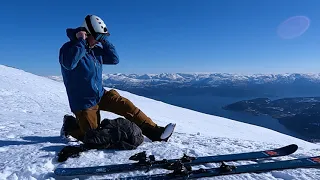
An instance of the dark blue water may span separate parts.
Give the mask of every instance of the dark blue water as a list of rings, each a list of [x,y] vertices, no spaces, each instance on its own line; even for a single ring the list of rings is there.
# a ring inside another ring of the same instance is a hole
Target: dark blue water
[[[222,109],[223,106],[242,100],[246,100],[256,98],[258,97],[244,97],[240,98],[228,97],[223,97],[203,95],[204,96],[198,95],[196,96],[149,96],[150,98],[164,102],[170,104],[177,106],[182,107],[204,113],[217,116],[223,117],[234,120],[263,127],[282,133],[288,135],[302,139],[307,140],[308,138],[302,136],[288,129],[284,125],[280,124],[278,120],[273,118],[269,116],[255,116],[248,113],[242,112],[237,112],[229,111]]]

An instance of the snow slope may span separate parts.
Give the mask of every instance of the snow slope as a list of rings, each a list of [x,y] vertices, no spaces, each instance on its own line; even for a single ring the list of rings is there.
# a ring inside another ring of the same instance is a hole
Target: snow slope
[[[78,158],[72,158],[63,163],[57,163],[56,154],[66,143],[60,139],[59,134],[62,123],[63,114],[70,113],[66,93],[63,83],[39,76],[34,75],[20,70],[0,65],[0,179],[62,179],[53,175],[53,170],[57,167],[73,167],[90,166],[129,162],[128,157],[138,152],[145,151],[149,154],[153,154],[158,158],[178,158],[185,153],[194,156],[212,155],[245,152],[273,148],[294,143],[299,144],[299,150],[289,157],[275,158],[276,159],[289,159],[308,156],[319,155],[320,146],[273,131],[268,129],[202,113],[170,105],[122,91],[118,92],[129,99],[161,126],[171,122],[177,123],[176,131],[168,142],[158,142],[152,143],[147,139],[138,149],[129,151],[92,150],[83,154]],[[258,174],[246,174],[211,178],[228,180],[238,179],[319,179],[320,171],[313,169],[297,169]],[[80,179],[91,179],[114,178],[137,174],[143,172],[132,172],[128,173],[100,176],[85,176]],[[116,118],[115,114],[102,111],[102,118]],[[196,167],[213,167],[217,164],[209,164]],[[148,173],[162,172],[164,170],[154,170]],[[243,164],[249,162],[235,162],[232,164]],[[76,142],[69,142],[69,144],[76,144]]]

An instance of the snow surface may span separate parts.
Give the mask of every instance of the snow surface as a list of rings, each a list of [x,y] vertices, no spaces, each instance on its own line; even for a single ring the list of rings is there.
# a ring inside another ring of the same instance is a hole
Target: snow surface
[[[168,142],[151,142],[146,138],[145,142],[135,150],[125,151],[103,150],[93,150],[84,153],[78,158],[72,158],[63,163],[57,163],[56,154],[67,144],[77,144],[77,142],[63,142],[59,136],[63,115],[70,112],[65,89],[63,83],[44,77],[39,76],[17,69],[0,65],[0,179],[8,179],[13,180],[26,179],[95,179],[124,177],[129,175],[159,173],[165,170],[153,170],[147,173],[135,171],[133,172],[108,175],[74,177],[66,178],[56,177],[53,172],[56,167],[73,167],[92,166],[132,162],[127,159],[133,154],[143,151],[155,155],[157,159],[168,158],[180,158],[184,153],[194,156],[199,156],[246,152],[274,148],[294,143],[300,146],[298,151],[292,155],[275,159],[288,159],[319,155],[320,145],[311,143],[295,138],[264,128],[239,122],[224,118],[205,114],[171,105],[122,91],[118,92],[129,99],[160,125],[165,125],[170,122],[177,123],[176,130]],[[275,171],[267,173],[234,175],[209,178],[204,179],[242,180],[247,179],[283,179],[287,180],[320,179],[320,170],[312,169],[295,169],[293,170]],[[102,112],[102,118],[117,118],[115,114],[107,112]],[[214,167],[218,164],[208,164],[195,167]],[[233,164],[245,164],[250,162],[248,161],[230,163]]]

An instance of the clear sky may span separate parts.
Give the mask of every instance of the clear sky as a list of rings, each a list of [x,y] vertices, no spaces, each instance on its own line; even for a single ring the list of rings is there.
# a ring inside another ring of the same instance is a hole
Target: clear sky
[[[16,67],[40,75],[60,75],[60,67],[58,61],[59,47],[68,40],[64,29],[80,26],[87,14],[94,14],[99,16],[105,21],[111,34],[110,41],[116,46],[121,62],[115,66],[104,66],[104,73],[129,73],[196,72],[260,73],[307,72],[319,72],[320,68],[319,52],[320,40],[320,0],[314,0],[209,0],[140,0],[70,1],[64,0],[22,1],[11,0],[2,2],[0,6],[0,17],[1,21],[0,30],[0,64]],[[283,39],[277,36],[277,26],[289,17],[305,15],[311,20],[309,28],[303,35],[293,39]]]

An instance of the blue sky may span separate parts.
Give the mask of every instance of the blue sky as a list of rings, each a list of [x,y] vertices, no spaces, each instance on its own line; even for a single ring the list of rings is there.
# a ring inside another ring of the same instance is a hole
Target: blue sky
[[[320,33],[320,0],[270,0],[266,1],[250,0],[225,0],[221,1],[215,0],[163,0],[159,1],[143,0],[74,1],[59,0],[49,1],[10,1],[2,2],[0,8],[0,15],[1,23],[0,64],[16,67],[40,75],[60,75],[60,66],[58,62],[59,48],[68,40],[65,33],[65,28],[76,27],[82,24],[84,17],[88,14],[95,14],[104,19],[111,33],[110,40],[116,47],[120,58],[120,63],[115,66],[104,66],[104,73],[137,73],[188,72],[220,72],[243,73],[273,73],[296,72],[319,72],[320,66],[319,59]],[[297,15],[307,16],[311,21],[309,29],[300,37],[293,39],[282,39],[277,36],[276,30],[279,24],[288,18]]]

